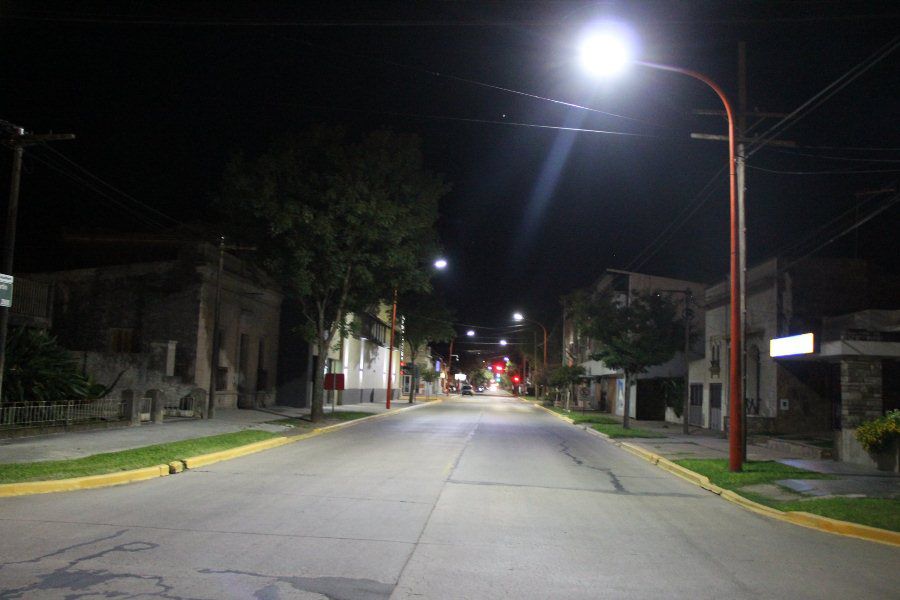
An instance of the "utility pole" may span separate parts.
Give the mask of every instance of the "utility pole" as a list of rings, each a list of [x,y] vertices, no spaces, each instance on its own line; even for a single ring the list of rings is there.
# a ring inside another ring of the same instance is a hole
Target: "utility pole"
[[[736,170],[739,240],[740,308],[742,329],[740,343],[741,372],[742,380],[741,390],[743,395],[741,420],[742,454],[746,461],[747,451],[747,363],[747,334],[749,330],[747,315],[747,294],[746,281],[747,277],[746,248],[746,206],[745,202],[746,184],[746,173],[745,169],[746,157],[743,137],[746,130],[747,91],[746,72],[746,42],[740,41],[738,47],[738,103],[737,126],[738,143],[736,161]]]
[[[683,433],[690,436],[690,376],[689,363],[691,320],[691,312],[692,292],[690,288],[686,288],[684,292],[684,352],[685,369],[684,380],[683,419]]]
[[[75,134],[45,134],[41,135],[27,134],[23,128],[15,126],[5,121],[0,121],[0,125],[4,130],[4,134],[10,135],[2,142],[13,150],[13,158],[10,191],[5,232],[3,257],[0,266],[0,274],[13,275],[14,256],[22,162],[25,146],[44,143],[49,141],[70,140],[75,138]],[[6,343],[11,306],[0,307],[0,402],[2,402],[2,391],[5,363]]]
[[[224,267],[225,250],[246,250],[253,251],[258,249],[254,246],[240,246],[236,245],[226,246],[224,236],[220,236],[218,248],[218,263],[216,273],[213,318],[209,387],[205,413],[205,418],[212,419],[215,415],[215,404],[216,382],[219,364],[220,343],[221,343],[219,332],[221,287],[221,280]]]

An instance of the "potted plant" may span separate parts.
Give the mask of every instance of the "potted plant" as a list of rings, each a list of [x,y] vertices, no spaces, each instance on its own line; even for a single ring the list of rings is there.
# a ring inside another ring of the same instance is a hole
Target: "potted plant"
[[[898,449],[898,441],[900,441],[900,410],[894,410],[889,412],[884,416],[861,424],[856,431],[856,438],[867,452],[868,451],[875,461],[879,470],[892,471],[896,469]]]

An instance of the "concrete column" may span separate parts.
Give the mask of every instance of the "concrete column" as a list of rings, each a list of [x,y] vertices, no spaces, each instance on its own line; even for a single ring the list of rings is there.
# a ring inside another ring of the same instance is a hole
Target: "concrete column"
[[[882,364],[880,359],[872,358],[855,358],[841,360],[841,402],[842,428],[856,428],[861,422],[882,416],[883,402]]]
[[[121,393],[121,397],[124,403],[124,413],[125,419],[129,422],[131,426],[140,426],[141,422],[140,411],[140,399],[137,398],[133,390],[123,390]]]
[[[147,395],[151,400],[151,420],[155,423],[162,423],[165,403],[165,395],[159,390],[148,390]]]

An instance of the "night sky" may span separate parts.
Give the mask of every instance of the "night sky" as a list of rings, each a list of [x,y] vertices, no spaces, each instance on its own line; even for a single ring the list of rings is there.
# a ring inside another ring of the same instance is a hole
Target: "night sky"
[[[693,110],[722,108],[710,89],[687,77],[638,68],[606,83],[589,78],[577,62],[577,42],[589,24],[604,16],[630,23],[641,40],[641,59],[692,68],[713,77],[737,102],[737,43],[747,42],[749,109],[789,114],[858,64],[870,68],[796,122],[778,139],[795,141],[796,148],[766,146],[749,158],[748,177],[750,264],[780,252],[806,253],[891,201],[892,194],[867,192],[897,187],[900,165],[900,48],[870,66],[867,61],[900,35],[900,10],[894,2],[493,2],[327,3],[314,11],[297,3],[54,3],[0,2],[0,117],[34,132],[74,132],[76,140],[29,152],[22,187],[17,271],[58,267],[67,257],[57,242],[60,231],[160,231],[207,218],[206,207],[230,155],[259,153],[275,136],[321,122],[345,125],[359,133],[384,126],[421,135],[430,169],[444,174],[454,187],[441,206],[440,237],[451,267],[436,284],[464,323],[504,325],[515,308],[551,325],[560,316],[559,296],[594,281],[606,267],[715,281],[727,273],[727,186],[724,142],[691,140],[690,132],[725,133],[722,117],[696,115]],[[816,253],[861,256],[895,270],[898,209],[894,205]],[[593,108],[576,108],[499,89],[504,88]],[[753,129],[760,134],[778,121],[768,118]],[[665,243],[645,252],[671,225]],[[168,217],[136,207],[134,198]],[[615,132],[569,131],[532,125]]]

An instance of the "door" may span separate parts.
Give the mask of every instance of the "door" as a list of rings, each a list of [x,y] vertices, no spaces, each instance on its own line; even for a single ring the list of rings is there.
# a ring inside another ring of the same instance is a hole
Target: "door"
[[[720,382],[715,384],[710,384],[710,417],[709,430],[722,431],[722,385]]]
[[[701,427],[703,426],[703,384],[690,384],[690,397],[689,406],[690,410],[689,417],[689,424],[694,426]]]

